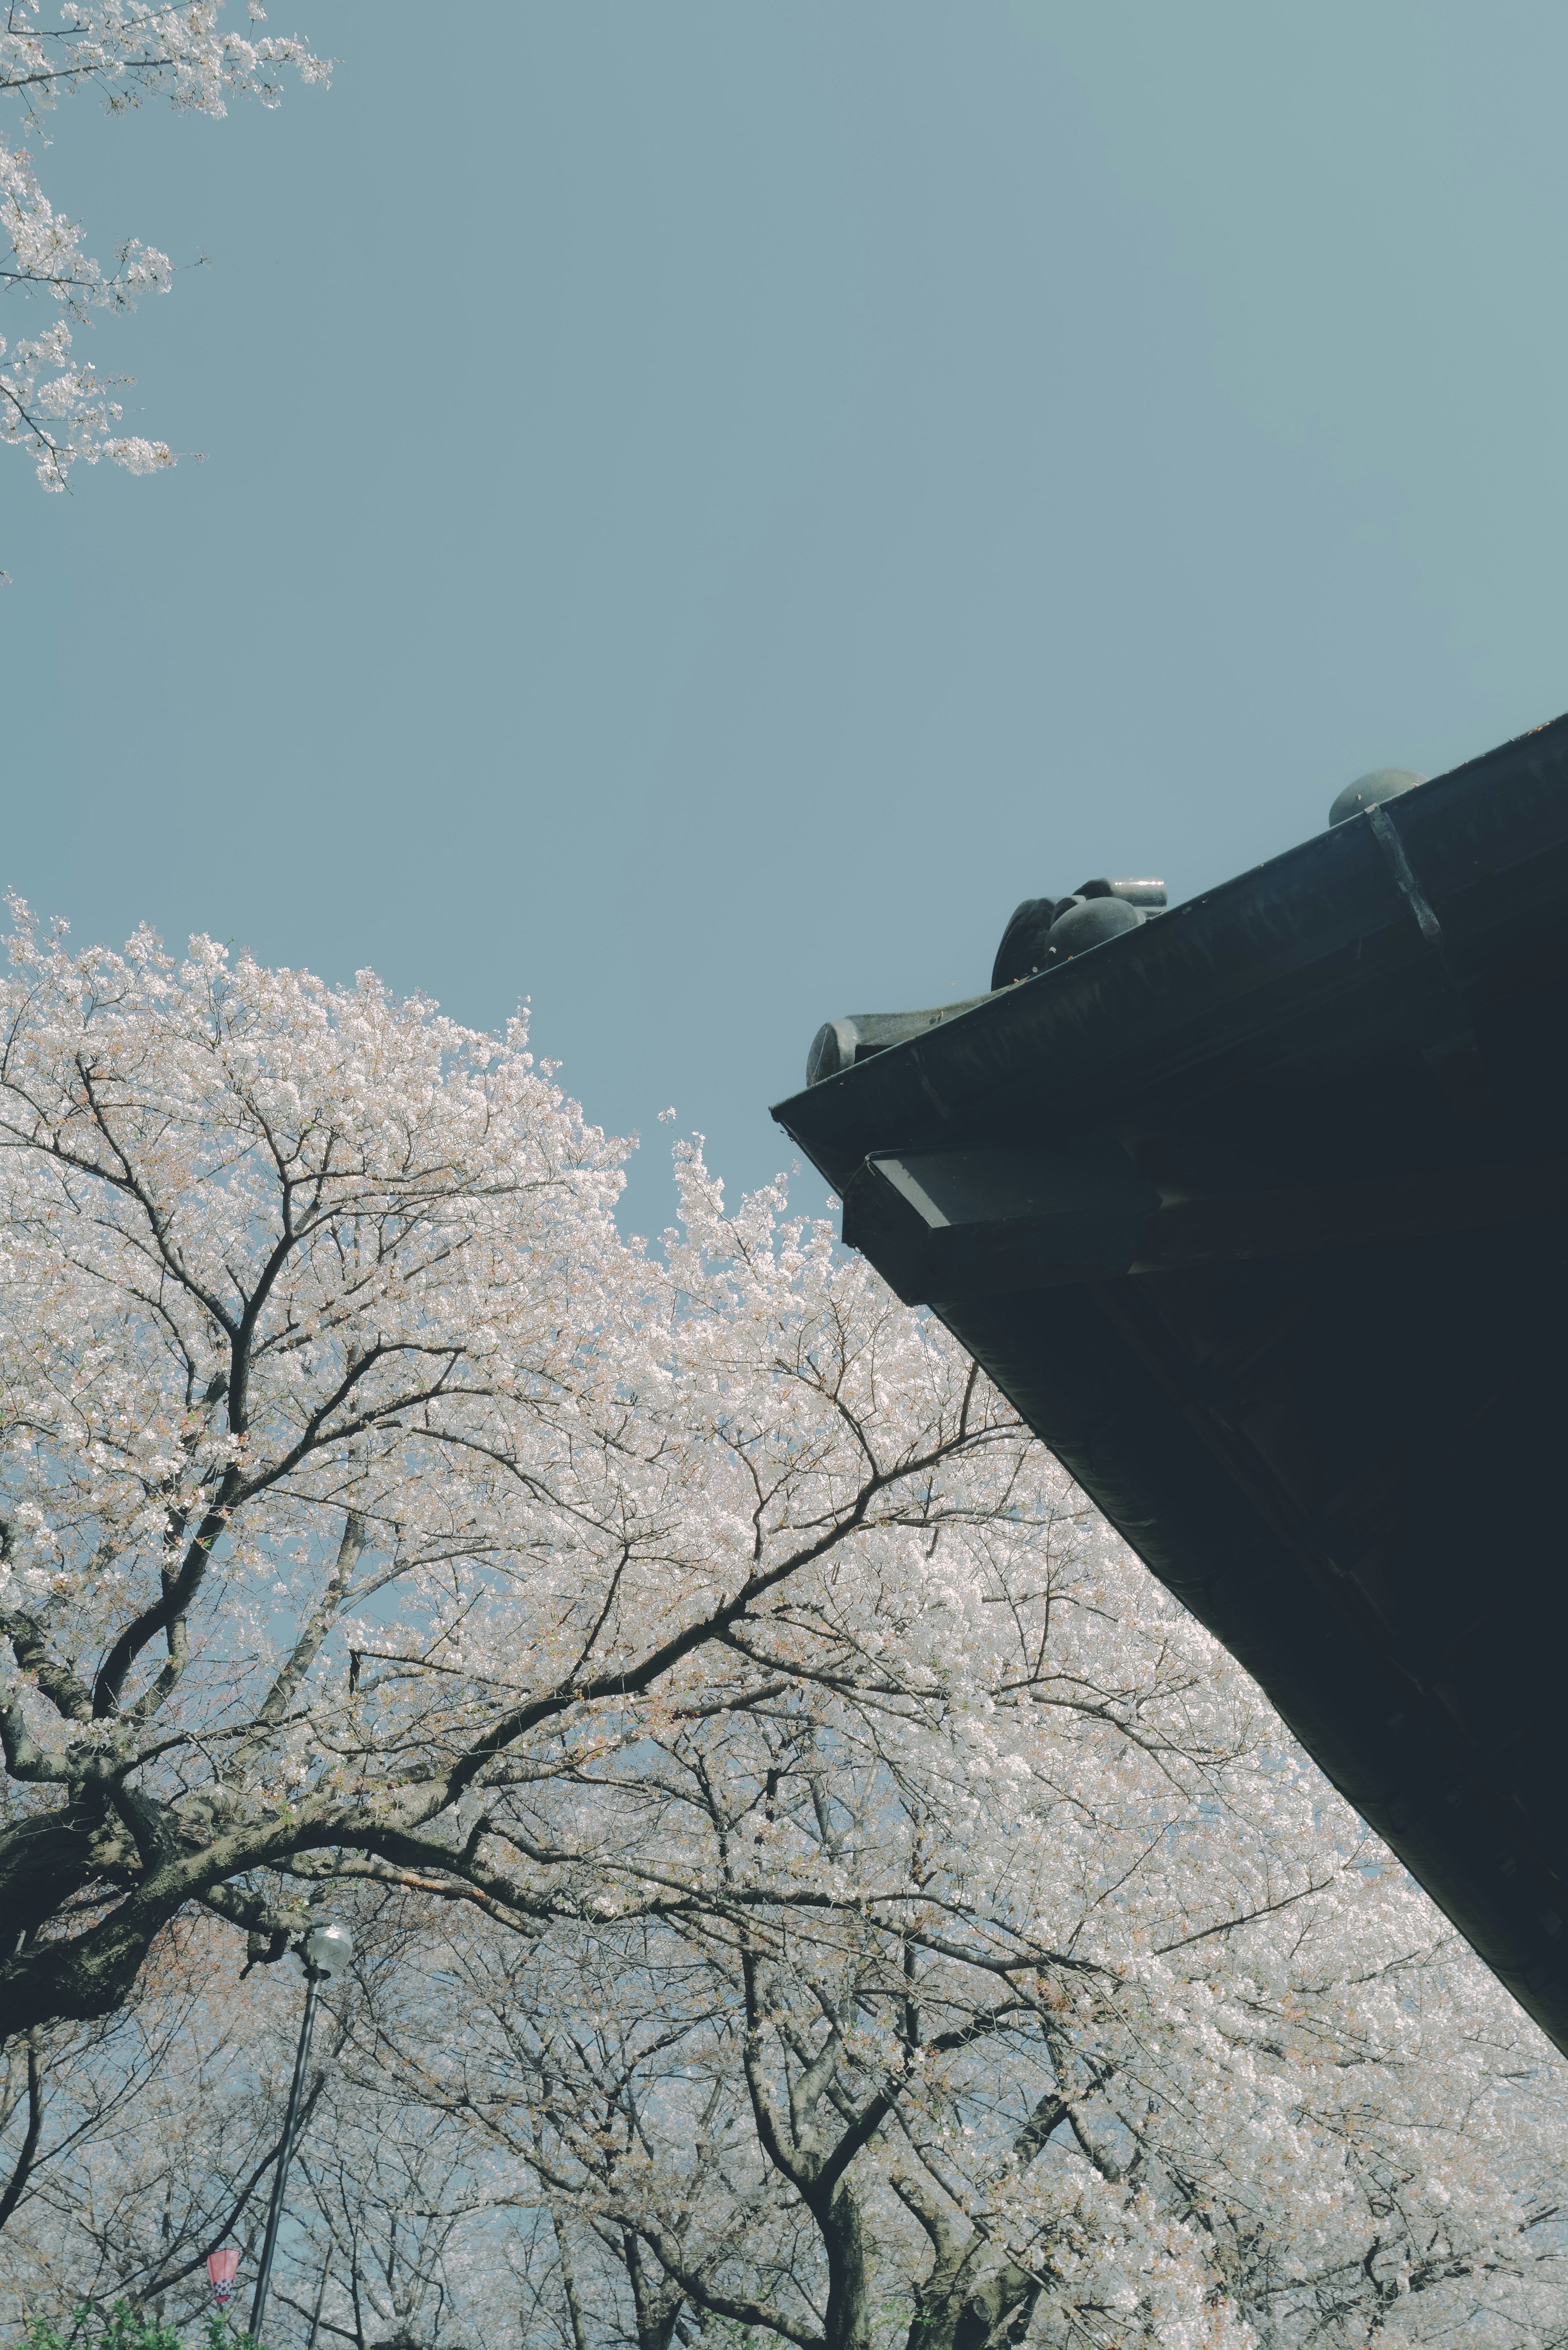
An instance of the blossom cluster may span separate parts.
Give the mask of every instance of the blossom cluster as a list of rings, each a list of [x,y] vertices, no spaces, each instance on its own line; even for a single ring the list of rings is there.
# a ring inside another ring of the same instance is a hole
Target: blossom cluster
[[[5,339],[0,337],[0,440],[30,447],[36,458],[37,477],[47,490],[65,490],[70,467],[80,459],[93,464],[104,459],[137,474],[173,465],[174,457],[166,443],[114,431],[123,413],[89,363],[71,362],[71,336],[62,320],[35,338],[19,342],[9,358]]]

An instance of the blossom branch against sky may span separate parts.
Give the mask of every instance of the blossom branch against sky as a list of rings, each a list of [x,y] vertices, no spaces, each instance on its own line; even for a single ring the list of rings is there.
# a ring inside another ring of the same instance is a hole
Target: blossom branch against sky
[[[247,0],[248,36],[220,22],[224,0],[150,6],[141,0],[61,0],[58,24],[45,22],[43,0],[6,0],[0,33],[0,96],[16,102],[26,145],[0,126],[0,284],[7,293],[50,297],[78,325],[93,309],[130,309],[141,295],[171,291],[174,267],[168,255],[132,238],[120,245],[114,267],[107,270],[83,248],[83,225],[57,212],[38,183],[34,149],[47,141],[47,116],[62,98],[88,95],[116,115],[158,96],[180,109],[222,118],[231,98],[250,97],[269,107],[279,103],[288,70],[306,83],[326,83],[329,67],[303,40],[258,33],[265,15],[258,0]],[[0,363],[0,439],[32,451],[42,486],[62,491],[75,464],[107,461],[137,473],[157,471],[176,462],[167,444],[115,432],[122,413],[90,364],[71,360],[72,336],[63,318],[46,333],[16,345],[8,370]]]

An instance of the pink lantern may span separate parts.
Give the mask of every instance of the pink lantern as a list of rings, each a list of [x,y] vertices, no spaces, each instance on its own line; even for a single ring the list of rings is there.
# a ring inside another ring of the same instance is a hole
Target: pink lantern
[[[206,2264],[214,2297],[220,2309],[225,2308],[233,2295],[241,2256],[238,2250],[231,2247],[213,2251],[208,2255]]]

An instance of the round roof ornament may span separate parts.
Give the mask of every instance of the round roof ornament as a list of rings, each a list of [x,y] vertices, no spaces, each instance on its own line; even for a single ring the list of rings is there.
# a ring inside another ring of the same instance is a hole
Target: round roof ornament
[[[1334,827],[1426,781],[1427,777],[1414,771],[1397,768],[1386,768],[1367,773],[1342,789],[1333,802],[1329,814],[1329,827]]]

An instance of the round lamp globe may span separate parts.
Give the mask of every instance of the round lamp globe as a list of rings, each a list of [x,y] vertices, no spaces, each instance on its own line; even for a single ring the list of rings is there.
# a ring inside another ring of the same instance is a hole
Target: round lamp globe
[[[353,1938],[348,1929],[337,1920],[327,1920],[315,1927],[305,1939],[304,1951],[307,1965],[311,1970],[331,1976],[339,1971],[353,1956]]]

